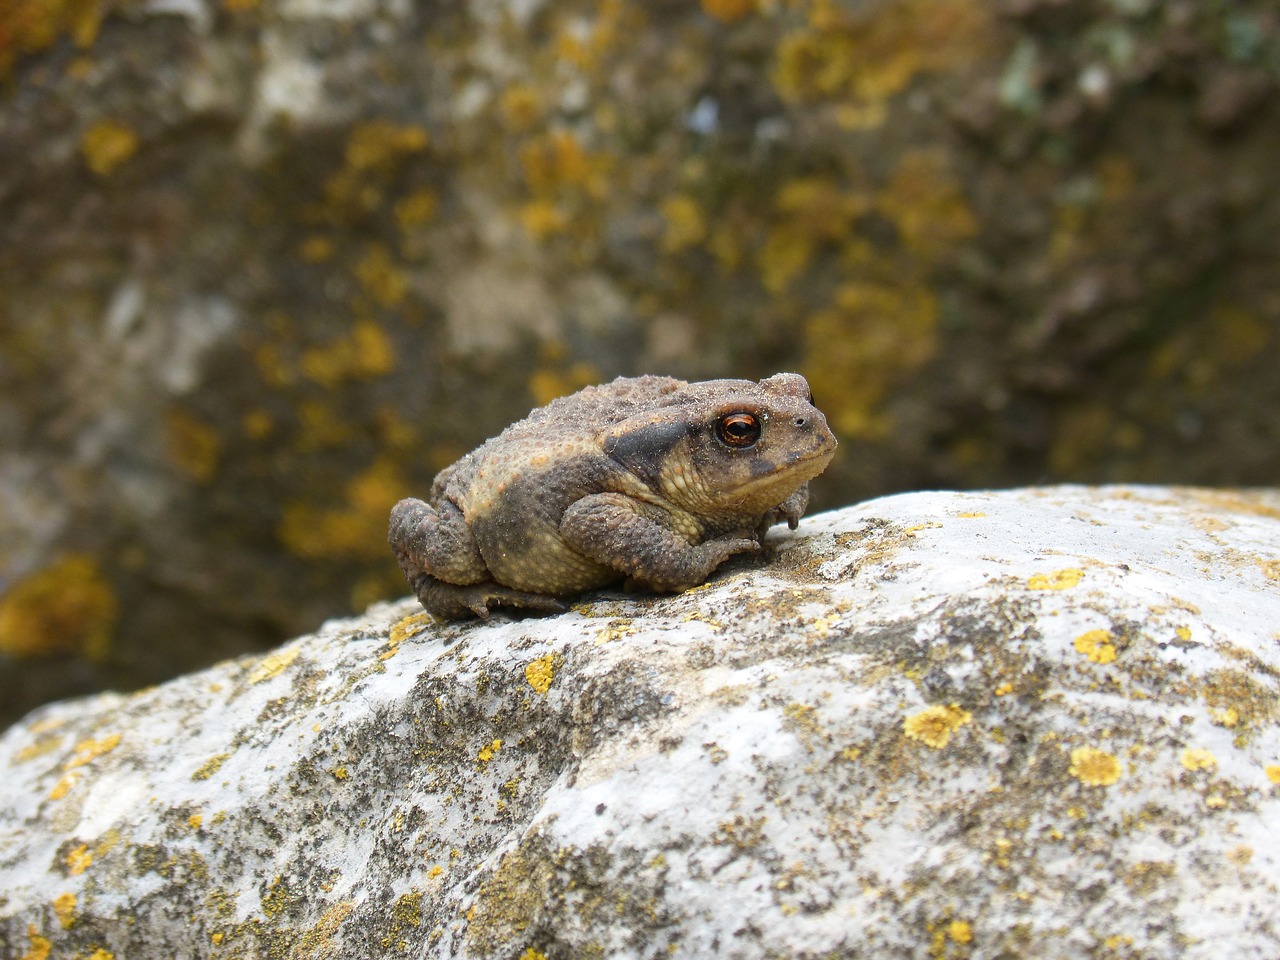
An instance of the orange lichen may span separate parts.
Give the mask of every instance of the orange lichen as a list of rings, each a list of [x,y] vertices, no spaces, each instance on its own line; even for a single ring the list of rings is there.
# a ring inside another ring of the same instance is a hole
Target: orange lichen
[[[701,5],[704,12],[715,19],[728,24],[735,23],[756,12],[758,0],[701,0]]]
[[[935,750],[945,746],[954,732],[971,721],[972,715],[955,704],[951,705],[932,705],[904,720],[904,731],[910,739],[919,740]]]
[[[1113,637],[1109,631],[1101,629],[1086,631],[1074,640],[1074,649],[1088,658],[1091,662],[1105,665],[1112,662],[1116,659],[1116,649],[1112,642]]]
[[[211,481],[216,473],[221,454],[222,442],[216,428],[185,410],[176,408],[167,413],[166,422],[169,456],[174,465],[197,483],[205,484]]]
[[[1087,786],[1110,786],[1118,781],[1122,773],[1119,761],[1115,755],[1093,747],[1080,747],[1071,750],[1069,773]]]
[[[551,653],[537,658],[526,665],[524,672],[525,678],[530,687],[539,695],[544,695],[548,692],[554,678],[555,658]]]
[[[1068,568],[1044,574],[1035,574],[1029,577],[1027,583],[1028,589],[1037,590],[1059,590],[1068,589],[1076,586],[1083,576],[1083,571],[1076,568]]]
[[[137,134],[130,128],[117,122],[107,120],[95,123],[86,129],[81,139],[81,151],[87,165],[98,176],[108,176],[135,154],[139,146]]]
[[[94,558],[87,554],[72,554],[43,569],[21,578],[0,598],[0,651],[10,656],[79,655],[99,660],[107,654],[118,613],[118,601],[109,583],[100,571]]]
[[[1217,759],[1210,750],[1201,748],[1185,749],[1180,756],[1180,764],[1189,771],[1198,771],[1202,770],[1211,771],[1217,768]]]

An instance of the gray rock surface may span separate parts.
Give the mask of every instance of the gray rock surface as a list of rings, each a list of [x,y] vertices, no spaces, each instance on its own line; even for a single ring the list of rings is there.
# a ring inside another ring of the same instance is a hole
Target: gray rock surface
[[[42,957],[708,957],[1211,957],[1280,956],[1280,633],[1280,493],[1132,487],[1062,487],[990,493],[925,493],[897,496],[806,519],[797,534],[775,533],[773,558],[734,562],[710,585],[673,597],[591,594],[565,616],[437,625],[408,602],[382,603],[260,657],[237,660],[128,696],[108,695],[41,708],[0,740],[0,955]]]

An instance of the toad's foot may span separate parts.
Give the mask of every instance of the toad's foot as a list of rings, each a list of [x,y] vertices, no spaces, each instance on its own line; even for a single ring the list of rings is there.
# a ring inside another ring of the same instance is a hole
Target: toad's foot
[[[544,612],[564,612],[568,607],[564,602],[552,596],[516,590],[491,581],[462,586],[445,582],[425,574],[415,578],[412,585],[416,596],[427,611],[438,617],[451,620],[474,616],[487,619],[493,607],[516,607]]]

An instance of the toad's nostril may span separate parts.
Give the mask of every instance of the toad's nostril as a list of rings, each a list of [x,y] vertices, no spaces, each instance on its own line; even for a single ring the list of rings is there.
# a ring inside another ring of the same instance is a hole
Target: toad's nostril
[[[794,422],[797,427],[801,427],[805,426],[807,422],[806,418],[797,417]]]

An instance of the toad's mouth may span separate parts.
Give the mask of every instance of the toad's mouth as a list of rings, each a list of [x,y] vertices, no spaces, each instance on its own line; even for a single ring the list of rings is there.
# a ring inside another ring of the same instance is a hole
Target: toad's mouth
[[[831,443],[806,451],[788,453],[781,461],[761,457],[754,460],[749,465],[750,476],[737,487],[737,493],[747,495],[777,486],[782,481],[794,488],[820,475],[833,458],[836,445],[833,439]]]

